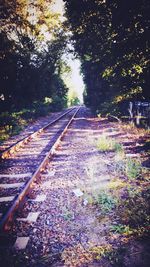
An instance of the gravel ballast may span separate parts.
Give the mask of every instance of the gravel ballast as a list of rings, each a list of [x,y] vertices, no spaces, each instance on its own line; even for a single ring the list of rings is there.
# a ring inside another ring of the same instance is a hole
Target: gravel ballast
[[[134,267],[144,267],[148,266],[148,250],[147,239],[144,243],[131,237],[125,241],[125,236],[117,232],[111,234],[110,230],[113,224],[118,224],[118,215],[113,208],[105,212],[98,208],[94,198],[100,190],[106,191],[117,176],[114,163],[115,159],[113,151],[101,153],[96,146],[98,138],[104,133],[110,136],[124,145],[127,153],[135,153],[139,136],[136,141],[132,140],[132,134],[120,127],[118,123],[114,122],[110,122],[106,119],[100,119],[92,117],[89,110],[83,106],[74,120],[53,157],[42,172],[40,181],[36,183],[30,196],[23,209],[19,214],[19,218],[27,218],[30,211],[38,215],[34,222],[27,219],[16,220],[12,230],[9,234],[9,241],[5,247],[1,246],[1,258],[2,266],[15,267],[42,267],[46,266],[59,267],[92,267],[96,266],[107,267],[115,266]],[[15,239],[24,237],[25,247],[18,245],[20,241],[11,245]],[[129,133],[132,146],[125,146]],[[126,249],[122,252],[118,252],[121,247]],[[121,262],[118,255],[122,255],[123,259]],[[147,161],[146,155],[141,154]],[[118,263],[114,262],[118,256]],[[117,194],[123,194],[121,190]],[[123,183],[127,182],[123,179]],[[37,197],[42,194],[42,197]]]

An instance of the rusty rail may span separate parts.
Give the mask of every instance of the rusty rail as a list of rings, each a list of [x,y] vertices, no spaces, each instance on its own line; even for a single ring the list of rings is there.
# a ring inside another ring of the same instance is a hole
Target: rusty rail
[[[12,205],[7,212],[2,218],[0,222],[0,230],[3,231],[7,231],[10,229],[14,216],[16,212],[24,203],[27,196],[32,189],[34,181],[38,179],[40,176],[43,170],[55,152],[55,151],[66,132],[68,128],[72,122],[80,108],[79,106],[75,112],[59,136],[54,143],[49,152],[41,163],[37,170],[35,171],[33,175],[29,180],[21,192],[15,199]],[[65,113],[66,114],[70,112]],[[61,117],[63,117],[62,115]]]
[[[73,108],[68,111],[59,116],[59,117],[46,125],[38,130],[37,130],[23,138],[18,141],[14,144],[11,145],[11,146],[0,153],[0,159],[4,159],[9,158],[11,154],[15,153],[15,151],[17,151],[20,146],[21,148],[21,146],[26,144],[31,138],[35,137],[42,132],[55,123],[60,119],[69,113],[74,109],[76,108]]]

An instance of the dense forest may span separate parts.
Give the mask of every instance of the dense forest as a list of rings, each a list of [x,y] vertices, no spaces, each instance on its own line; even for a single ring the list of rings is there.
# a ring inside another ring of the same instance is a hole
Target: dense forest
[[[149,55],[149,24],[150,20],[149,16],[150,12],[150,4],[149,0],[112,0],[66,0],[66,11],[72,33],[72,42],[75,48],[76,52],[80,57],[82,65],[82,70],[84,77],[84,81],[86,85],[86,91],[84,97],[86,105],[90,106],[95,112],[109,112],[119,112],[127,109],[127,103],[130,101],[148,101],[149,97],[150,78],[149,71],[149,64],[150,60]]]
[[[67,97],[66,98],[67,89],[61,77],[61,73],[65,67],[65,62],[62,61],[61,56],[65,52],[68,37],[63,26],[63,22],[61,18],[61,14],[54,12],[51,8],[54,1],[40,0],[33,1],[21,0],[14,1],[12,0],[2,0],[0,6],[1,19],[0,46],[0,67],[1,71],[0,78],[0,100],[1,112],[13,110],[18,110],[32,106],[41,108],[47,102],[52,109],[59,109],[66,105]]]

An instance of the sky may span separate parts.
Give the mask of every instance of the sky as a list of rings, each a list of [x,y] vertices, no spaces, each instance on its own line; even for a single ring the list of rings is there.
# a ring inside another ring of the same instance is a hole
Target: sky
[[[71,78],[71,82],[73,85],[74,92],[75,90],[77,94],[79,99],[80,99],[81,103],[83,103],[83,98],[84,84],[83,79],[80,73],[80,69],[81,63],[79,59],[70,59],[68,62],[68,63],[71,67],[72,71]]]

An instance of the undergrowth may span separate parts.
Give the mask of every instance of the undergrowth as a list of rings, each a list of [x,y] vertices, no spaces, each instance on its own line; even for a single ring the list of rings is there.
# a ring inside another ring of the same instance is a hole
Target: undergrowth
[[[125,170],[126,174],[129,179],[134,179],[139,178],[140,175],[142,171],[142,167],[140,161],[134,159],[128,158],[127,157],[125,164],[126,168]]]
[[[113,143],[112,139],[109,138],[104,135],[102,135],[99,139],[97,143],[97,146],[98,150],[103,152],[107,151],[111,151],[113,148]]]
[[[100,192],[96,195],[94,197],[94,205],[95,203],[98,207],[99,208],[100,208],[102,214],[105,214],[109,212],[116,207],[117,201],[117,199],[112,196],[112,195],[107,192],[103,191]]]
[[[124,150],[123,145],[115,141],[111,138],[108,137],[104,135],[103,135],[98,139],[97,144],[97,149],[102,152],[115,151],[117,153],[123,152]]]
[[[9,137],[20,133],[20,132],[28,123],[33,121],[39,117],[41,116],[45,116],[50,112],[52,111],[52,108],[49,102],[47,101],[43,102],[34,102],[30,108],[24,108],[18,111],[14,110],[13,110],[10,112],[2,112],[0,115],[0,143],[1,143],[9,138]]]
[[[136,159],[134,159],[127,157],[129,158],[124,157],[123,159],[119,160],[118,159],[115,163],[115,168],[116,172],[125,178],[129,179],[130,180],[134,180],[138,179],[143,176],[142,175],[143,170],[140,160]]]

